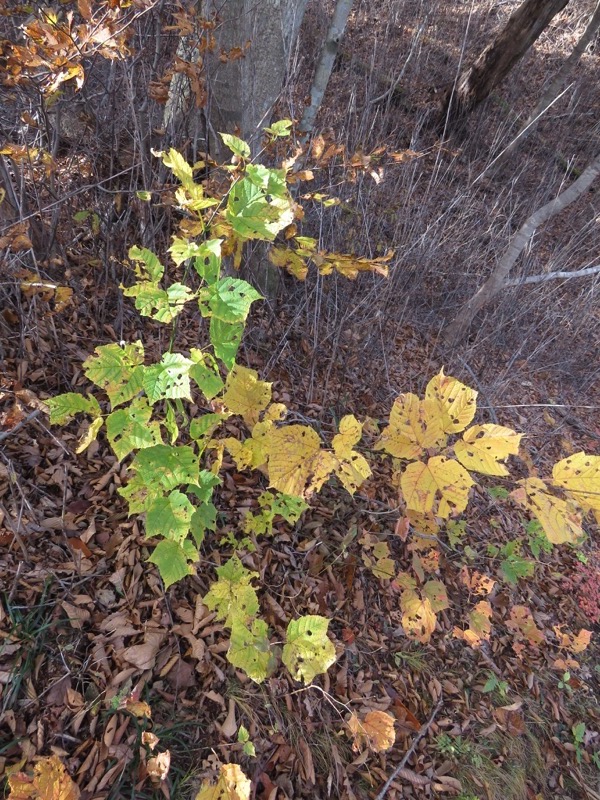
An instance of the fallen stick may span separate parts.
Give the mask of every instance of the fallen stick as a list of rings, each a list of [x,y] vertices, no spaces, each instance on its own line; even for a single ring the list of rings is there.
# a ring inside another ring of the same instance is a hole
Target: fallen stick
[[[421,728],[412,743],[409,749],[405,754],[398,766],[394,770],[374,800],[383,800],[387,792],[394,781],[399,775],[406,765],[409,759],[414,752],[421,739],[425,736],[435,719],[442,705],[443,696],[440,696],[427,722]]]

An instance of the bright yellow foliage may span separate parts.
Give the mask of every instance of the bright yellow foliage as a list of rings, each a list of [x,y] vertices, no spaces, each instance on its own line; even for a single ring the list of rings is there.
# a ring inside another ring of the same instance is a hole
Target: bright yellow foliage
[[[426,388],[425,398],[435,403],[440,417],[442,430],[447,434],[460,432],[470,424],[474,417],[476,410],[476,404],[477,392],[454,378],[444,375],[443,368],[439,374],[430,380]]]
[[[439,412],[439,405],[429,400],[420,400],[417,395],[410,393],[399,395],[394,404],[390,415],[389,424],[383,431],[381,437],[375,446],[376,451],[383,449],[388,453],[396,458],[413,459],[423,454],[426,449],[443,447],[446,443],[446,437],[442,428],[442,418]]]
[[[336,468],[336,460],[332,454],[321,449],[321,439],[311,427],[300,425],[290,425],[272,431],[268,440],[268,449],[269,453],[268,468],[270,486],[285,494],[301,497],[308,497],[316,491],[318,491]]]
[[[475,425],[464,432],[462,440],[457,441],[454,446],[455,455],[462,465],[468,469],[488,475],[506,476],[510,473],[502,463],[509,455],[518,455],[521,435],[509,428],[493,424]]]
[[[600,456],[594,456],[579,452],[555,464],[552,473],[555,485],[564,489],[568,496],[586,512],[590,511],[594,513],[596,519],[600,524]]]
[[[251,781],[245,775],[241,769],[237,764],[226,764],[221,766],[219,778],[215,786],[203,784],[200,790],[196,796],[196,800],[250,800]]]
[[[443,456],[436,456],[429,459],[427,463],[417,462],[409,464],[401,476],[401,489],[408,509],[424,514],[432,512],[437,516],[445,519],[464,510],[467,506],[469,491],[473,481],[467,471],[458,463]]]
[[[371,475],[371,470],[367,461],[362,455],[352,449],[362,436],[362,424],[352,415],[347,415],[340,420],[339,433],[334,436],[332,444],[338,463],[335,469],[335,473],[346,490],[351,494]]]
[[[267,407],[271,399],[271,383],[265,382],[258,379],[258,373],[254,370],[236,364],[229,373],[226,383],[226,390],[223,396],[223,401],[228,410],[234,414],[238,414],[242,416],[247,425],[251,428],[255,425],[259,418],[259,414]]]
[[[522,487],[512,492],[511,496],[521,505],[532,512],[542,526],[547,537],[553,544],[559,544],[567,542],[574,543],[578,542],[584,535],[581,525],[581,517],[572,504],[549,493],[547,486],[541,479],[534,477],[518,481]]]
[[[23,772],[12,773],[8,778],[8,785],[10,792],[7,800],[79,800],[80,790],[68,775],[63,764],[55,754],[39,761],[35,764],[33,778]]]

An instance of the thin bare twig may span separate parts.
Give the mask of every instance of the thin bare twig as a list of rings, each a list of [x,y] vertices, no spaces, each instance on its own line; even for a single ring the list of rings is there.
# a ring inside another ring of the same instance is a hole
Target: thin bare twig
[[[427,722],[423,725],[413,741],[409,749],[405,754],[398,766],[394,770],[374,800],[383,800],[392,784],[406,765],[422,738],[426,735],[434,721],[442,705],[443,697],[441,694]]]
[[[30,413],[23,419],[12,428],[10,430],[0,433],[0,442],[4,441],[8,437],[15,433],[23,427],[29,422],[34,419],[40,414],[40,410],[36,409]]]

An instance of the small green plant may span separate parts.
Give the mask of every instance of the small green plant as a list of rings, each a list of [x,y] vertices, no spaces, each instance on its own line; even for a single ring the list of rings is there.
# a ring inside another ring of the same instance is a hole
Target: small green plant
[[[442,733],[437,736],[435,744],[436,748],[441,755],[456,762],[460,762],[464,761],[475,767],[479,767],[483,763],[481,754],[477,750],[472,744],[459,735],[454,737],[446,733]]]
[[[487,679],[482,690],[485,693],[497,693],[501,700],[505,700],[509,690],[509,686],[508,682],[499,679],[496,674],[490,671]]]
[[[578,764],[581,764],[583,756],[586,730],[585,723],[579,722],[572,726],[571,730],[573,737],[573,743],[575,747],[576,760]]]
[[[570,683],[571,675],[569,671],[565,671],[560,679],[559,679],[557,684],[558,688],[564,691],[570,695],[573,693],[573,689]]]
[[[254,757],[256,753],[254,745],[251,740],[249,732],[242,724],[238,730],[238,742],[243,745],[242,749],[244,754],[250,757]]]
[[[532,553],[538,561],[542,552],[547,554],[552,551],[553,545],[545,534],[541,525],[537,519],[533,519],[528,522],[526,526],[526,532],[528,539],[528,543]]]

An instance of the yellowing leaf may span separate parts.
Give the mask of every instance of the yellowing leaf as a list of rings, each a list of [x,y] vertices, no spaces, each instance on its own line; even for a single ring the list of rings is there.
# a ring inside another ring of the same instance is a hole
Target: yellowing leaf
[[[465,429],[473,419],[476,411],[476,404],[477,392],[450,376],[444,376],[443,368],[438,375],[431,379],[426,388],[425,397],[436,404],[441,421],[442,430],[446,433],[456,433]]]
[[[402,625],[407,636],[423,643],[429,642],[436,625],[436,615],[432,607],[431,602],[428,597],[421,598],[415,588],[406,588],[401,594]]]
[[[58,757],[54,755],[39,761],[35,764],[33,778],[22,772],[12,773],[8,778],[8,785],[10,792],[7,800],[79,800],[80,794],[78,786],[72,781]]]
[[[241,415],[248,426],[253,427],[258,420],[260,412],[267,407],[271,399],[271,383],[260,381],[256,371],[236,364],[228,375],[226,383],[226,390],[223,396],[223,401],[227,409],[232,413]]]
[[[444,446],[446,442],[446,437],[442,428],[442,417],[439,412],[438,406],[430,401],[421,401],[415,394],[409,393],[399,396],[394,403],[390,415],[389,424],[383,431],[379,440],[375,446],[376,450],[384,450],[395,458],[411,459],[419,457],[426,449]]]
[[[455,637],[460,638],[467,642],[474,649],[479,648],[484,640],[489,640],[491,631],[491,623],[492,609],[489,601],[479,601],[468,615],[469,627],[465,632],[455,626],[453,633]]]
[[[422,587],[422,591],[429,601],[431,605],[432,609],[435,613],[447,609],[449,605],[446,588],[442,582],[437,580],[430,580]]]
[[[570,498],[586,511],[592,511],[600,524],[600,456],[591,456],[583,452],[579,452],[554,464],[553,473],[554,484],[565,490]]]
[[[334,436],[332,443],[335,455],[339,458],[346,458],[350,455],[355,444],[357,444],[362,435],[362,424],[352,415],[346,415],[340,420],[339,427],[339,433]]]
[[[520,605],[516,605],[511,608],[510,613],[510,617],[506,622],[507,627],[516,635],[518,639],[525,639],[532,645],[536,646],[544,643],[544,634],[536,625],[530,610],[526,606]]]
[[[362,721],[353,713],[347,725],[354,739],[353,749],[356,753],[365,745],[375,752],[383,752],[390,749],[395,742],[394,717],[382,711],[369,711]]]
[[[286,643],[283,649],[282,658],[283,662],[295,679],[310,683],[316,675],[323,673],[336,661],[335,647],[326,635],[329,623],[329,619],[315,615],[307,615],[289,623],[286,635]]]
[[[344,487],[350,494],[354,494],[356,490],[371,474],[371,470],[367,461],[362,455],[352,449],[362,436],[362,424],[352,415],[347,415],[340,420],[339,433],[334,436],[332,444],[338,463],[335,469],[335,473]]]
[[[559,641],[559,647],[564,648],[575,654],[582,652],[587,648],[591,640],[591,631],[582,628],[579,633],[575,634],[568,632],[563,632],[563,626],[556,625],[553,629]]]
[[[549,493],[547,486],[541,479],[534,477],[520,481],[521,488],[514,490],[510,496],[521,505],[533,513],[541,525],[548,539],[555,544],[559,544],[567,542],[576,543],[584,536],[580,516],[570,503]]]
[[[219,778],[217,782],[214,786],[209,784],[203,783],[200,790],[196,796],[195,800],[250,800],[251,781],[247,779],[240,767],[235,764],[226,764],[221,766]]]
[[[408,465],[401,477],[401,485],[402,493],[408,509],[424,514],[431,513],[445,519],[464,510],[467,506],[469,491],[473,482],[468,472],[458,463],[443,456],[436,456],[429,459],[427,463],[417,462]]]
[[[318,491],[336,467],[336,460],[331,453],[321,449],[321,441],[317,433],[310,427],[299,425],[289,425],[273,431],[268,440],[269,461],[268,468],[270,486],[285,494],[308,498],[314,491]]]
[[[84,452],[97,437],[98,433],[104,422],[103,418],[99,417],[91,422],[86,432],[80,441],[75,451],[78,454]]]
[[[463,466],[468,469],[488,475],[506,476],[510,473],[502,463],[508,456],[518,454],[521,435],[509,428],[493,424],[485,424],[471,427],[464,433],[463,438],[455,443],[454,450],[457,458]]]
[[[223,620],[226,627],[231,627],[235,621],[245,625],[257,614],[259,607],[258,598],[255,590],[250,584],[253,579],[258,577],[258,573],[247,570],[237,556],[233,556],[225,565],[217,568],[218,581],[212,585],[203,602],[211,610],[217,610],[217,619]]]

